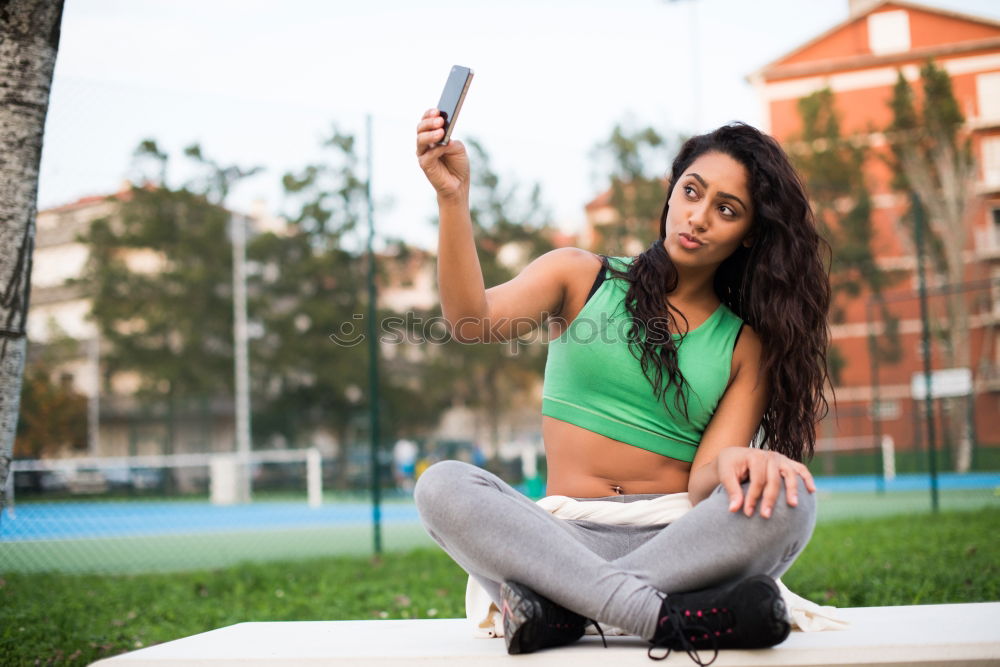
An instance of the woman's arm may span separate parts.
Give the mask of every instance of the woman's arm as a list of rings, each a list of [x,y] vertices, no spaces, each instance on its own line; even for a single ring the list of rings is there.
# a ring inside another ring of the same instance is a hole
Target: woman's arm
[[[593,254],[576,248],[563,248],[551,251],[534,260],[514,279],[486,290],[476,249],[469,207],[469,160],[462,142],[452,141],[446,146],[436,146],[443,135],[441,113],[433,108],[425,113],[417,127],[417,153],[420,165],[437,193],[440,216],[438,258],[438,281],[443,315],[453,337],[462,342],[501,342],[530,332],[548,317],[559,314],[570,282],[596,270],[597,259]]]
[[[437,108],[426,111],[417,127],[417,154],[419,163],[437,194],[440,219],[439,225],[438,279],[443,315],[455,335],[455,321],[485,317],[487,310],[484,283],[473,236],[469,204],[470,170],[467,152],[460,141],[452,141],[444,146],[436,145],[444,136],[443,119]]]
[[[755,332],[746,325],[734,352],[732,379],[704,434],[693,463],[688,488],[692,503],[696,504],[705,498],[721,483],[730,497],[730,511],[742,511],[751,517],[759,501],[762,517],[769,517],[784,481],[789,505],[797,505],[797,478],[802,477],[811,493],[816,488],[807,467],[775,452],[748,448],[761,422],[768,396],[768,389],[760,368],[761,344]],[[750,484],[746,496],[742,492],[741,483],[749,478]]]

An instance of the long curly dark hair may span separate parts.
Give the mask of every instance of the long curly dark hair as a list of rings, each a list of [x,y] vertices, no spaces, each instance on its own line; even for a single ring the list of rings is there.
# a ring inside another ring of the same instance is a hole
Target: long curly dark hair
[[[624,272],[611,267],[612,273],[629,282],[625,303],[632,320],[628,339],[658,398],[666,404],[667,390],[674,386],[679,407],[686,413],[682,389],[685,382],[678,366],[677,349],[689,327],[682,313],[663,297],[677,287],[678,273],[664,246],[670,193],[687,168],[700,156],[713,151],[730,156],[746,168],[753,205],[752,246],[741,246],[717,268],[713,284],[720,300],[757,332],[762,344],[762,369],[770,392],[761,425],[761,445],[799,461],[812,456],[815,443],[815,423],[830,410],[823,391],[829,379],[826,360],[829,337],[827,315],[831,297],[828,269],[830,246],[819,236],[803,185],[777,141],[745,123],[733,123],[687,140],[673,162],[667,197],[660,220],[659,238],[635,258]],[[672,319],[678,323],[680,337],[676,343],[664,327]]]

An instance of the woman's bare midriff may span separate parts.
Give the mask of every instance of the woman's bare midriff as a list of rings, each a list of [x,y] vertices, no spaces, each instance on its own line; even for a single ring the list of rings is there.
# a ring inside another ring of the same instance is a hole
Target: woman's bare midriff
[[[627,494],[661,494],[686,492],[691,465],[607,437],[555,418],[543,416],[542,432],[547,462],[547,494],[575,497],[602,497]],[[593,280],[602,265],[598,256],[588,252],[580,252],[579,267],[574,267],[574,280],[567,293],[558,318],[554,318],[548,323],[550,340],[557,338],[577,316],[586,302]],[[688,314],[692,327],[698,325],[712,313],[710,308],[704,314],[692,309]]]
[[[648,451],[607,437],[555,418],[543,416],[542,430],[548,469],[546,494],[576,497],[602,497],[625,494],[661,494],[686,492],[691,464]]]

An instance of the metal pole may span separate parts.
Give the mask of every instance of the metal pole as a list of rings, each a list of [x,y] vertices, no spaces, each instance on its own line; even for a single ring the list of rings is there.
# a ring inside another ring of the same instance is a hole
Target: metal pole
[[[95,328],[93,336],[88,343],[88,359],[93,375],[93,381],[92,392],[88,399],[88,452],[90,456],[99,456],[100,388],[100,348],[99,331]]]
[[[885,494],[885,487],[884,464],[882,452],[881,415],[879,377],[878,343],[875,334],[872,313],[872,302],[870,298],[866,304],[866,314],[869,330],[869,346],[872,394],[872,402],[871,415],[875,455],[874,459],[876,467],[876,492],[880,495]]]
[[[242,216],[232,215],[231,221],[233,244],[233,284],[234,330],[235,416],[235,443],[239,469],[237,495],[237,502],[249,502],[251,494],[249,461],[251,448],[247,322],[245,248],[246,244],[246,221]]]
[[[365,190],[366,194],[368,222],[367,254],[368,258],[368,331],[370,404],[369,408],[371,441],[370,446],[374,552],[377,556],[382,550],[381,531],[379,449],[380,432],[379,427],[379,418],[378,349],[378,342],[376,334],[376,321],[375,255],[373,250],[374,228],[374,218],[371,186],[372,178],[372,118],[369,113],[366,117],[367,159]]]
[[[970,470],[977,470],[978,458],[978,451],[977,432],[975,418],[975,399],[976,395],[973,387],[972,391],[967,397],[967,418],[968,424],[967,428],[971,442],[971,449]]]
[[[932,511],[936,513],[939,508],[939,503],[934,416],[932,389],[930,331],[924,265],[924,215],[919,196],[911,190],[911,203],[914,216],[919,299],[921,318],[921,352],[924,369],[925,394],[924,398],[927,436]]]

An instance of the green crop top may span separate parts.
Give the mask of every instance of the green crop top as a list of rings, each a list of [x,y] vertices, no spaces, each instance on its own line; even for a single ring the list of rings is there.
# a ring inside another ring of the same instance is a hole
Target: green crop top
[[[603,281],[567,329],[556,339],[550,342],[544,375],[542,414],[562,420],[622,442],[678,460],[691,462],[704,432],[728,384],[734,345],[743,324],[742,320],[723,304],[703,323],[687,333],[678,347],[678,364],[686,382],[688,416],[675,406],[676,388],[667,390],[666,405],[654,395],[652,387],[627,343],[627,333],[632,321],[623,303],[629,283],[622,279],[613,278],[605,268]],[[632,258],[610,257],[618,269],[624,270]]]

